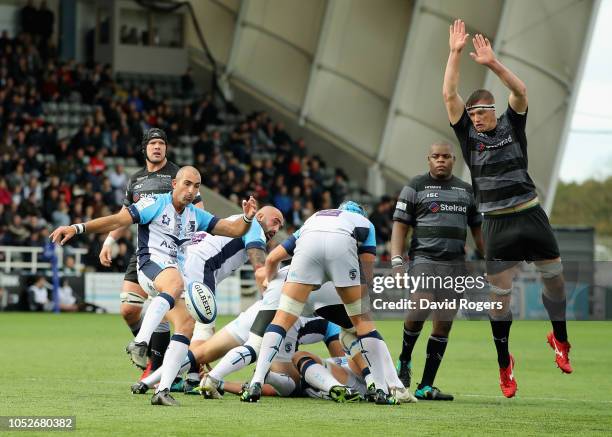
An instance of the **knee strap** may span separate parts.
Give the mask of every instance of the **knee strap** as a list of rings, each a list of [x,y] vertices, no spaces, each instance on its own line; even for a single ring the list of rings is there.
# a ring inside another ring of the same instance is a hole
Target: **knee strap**
[[[368,296],[359,299],[354,302],[348,304],[344,304],[347,314],[350,317],[367,313],[370,309],[370,301]]]
[[[491,292],[499,296],[503,296],[510,295],[512,292],[512,288],[506,289],[501,288],[490,283],[489,288],[490,292]]]
[[[284,294],[282,294],[280,298],[278,309],[293,315],[296,317],[300,317],[305,304],[304,302],[300,302]]]
[[[120,304],[126,304],[138,306],[143,306],[147,299],[147,297],[144,297],[139,294],[135,292],[121,292],[120,295]]]
[[[559,275],[563,272],[563,264],[559,261],[555,261],[555,262],[536,265],[536,270],[541,273],[542,277],[545,279],[550,279],[555,277]]]

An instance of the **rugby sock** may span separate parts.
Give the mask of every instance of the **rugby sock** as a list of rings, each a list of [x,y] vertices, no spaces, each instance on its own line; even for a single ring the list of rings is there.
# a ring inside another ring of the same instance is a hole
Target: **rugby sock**
[[[142,321],[142,314],[141,316],[136,323],[132,324],[128,324],[128,326],[132,333],[135,338],[138,334],[141,327]]]
[[[448,341],[448,337],[434,336],[433,335],[429,337],[426,352],[426,361],[422,379],[419,388],[426,386],[432,386],[439,367],[444,355]]]
[[[512,322],[510,314],[510,320],[490,320],[492,330],[493,338],[497,350],[498,362],[500,368],[506,368],[510,364],[509,345],[508,347],[510,329]]]
[[[163,292],[153,299],[146,312],[142,321],[142,325],[138,334],[134,340],[137,343],[145,341],[148,345],[154,331],[159,325],[166,313],[174,307],[174,298],[167,293]]]
[[[385,378],[385,382],[388,387],[395,387],[400,388],[404,386],[398,376],[393,360],[387,347],[385,342],[384,354],[382,358],[383,362],[383,369]]]
[[[374,382],[373,377],[369,368],[367,367],[362,370],[362,376],[364,379],[366,383],[366,387],[368,387]]]
[[[264,379],[270,368],[272,362],[277,355],[286,336],[286,330],[281,326],[271,323],[267,328],[264,335],[254,375],[251,381],[251,385],[255,383],[263,384]]]
[[[381,389],[387,393],[389,392],[385,380],[385,364],[386,354],[389,354],[387,347],[377,330],[374,330],[367,334],[358,336],[361,353],[369,368],[374,382],[377,389]]]
[[[170,342],[170,328],[168,322],[162,322],[155,330],[151,336],[149,346],[151,353],[151,370],[154,371],[161,367],[166,349],[167,349]]]
[[[324,366],[311,359],[303,364],[300,372],[305,381],[311,386],[320,390],[327,394],[333,386],[341,386],[343,385],[336,379],[333,376]]]
[[[184,360],[187,355],[190,342],[188,338],[180,334],[174,334],[171,338],[170,344],[164,356],[161,379],[157,389],[157,393],[165,389],[169,389],[174,381]]]
[[[184,365],[188,364],[184,361],[179,372],[180,375],[184,372],[188,372],[187,375],[187,379],[194,381],[200,379],[199,374],[199,367],[196,359],[192,351],[190,349],[187,354],[187,359],[189,366],[187,367]]]
[[[279,395],[285,397],[289,396],[296,389],[296,385],[293,379],[289,376],[285,374],[281,374],[274,372],[269,372],[264,381],[269,384],[276,390]]]
[[[421,331],[413,331],[409,330],[405,325],[403,331],[403,335],[402,350],[400,356],[400,360],[406,362],[410,362],[411,360],[412,352]]]
[[[552,325],[555,338],[561,342],[567,342],[567,333],[565,317],[566,317],[566,299],[558,301],[551,299],[543,292],[542,297],[543,304],[547,311]]]
[[[257,355],[254,349],[246,343],[245,345],[236,347],[227,352],[223,358],[219,362],[209,373],[211,377],[217,380],[223,380],[226,376],[247,366],[256,360]]]
[[[180,375],[188,371],[188,379],[199,379],[199,373],[197,373],[197,363],[193,354],[191,351],[188,351],[187,357],[182,363],[177,375]],[[163,372],[162,367],[160,367],[145,378],[140,381],[145,384],[149,387],[152,387],[160,381],[162,373]],[[192,369],[196,368],[196,377],[191,378]]]

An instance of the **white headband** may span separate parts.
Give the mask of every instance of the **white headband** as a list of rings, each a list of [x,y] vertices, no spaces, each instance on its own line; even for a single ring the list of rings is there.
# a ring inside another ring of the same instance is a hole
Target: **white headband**
[[[478,104],[466,108],[467,111],[469,112],[473,110],[479,109],[488,110],[495,110],[495,105],[493,104]]]

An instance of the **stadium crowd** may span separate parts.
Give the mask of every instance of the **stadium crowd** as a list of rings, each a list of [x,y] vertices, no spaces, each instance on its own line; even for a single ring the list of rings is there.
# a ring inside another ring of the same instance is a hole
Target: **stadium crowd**
[[[226,108],[219,109],[211,95],[197,96],[190,69],[181,79],[181,97],[192,97],[181,102],[191,102],[177,106],[157,94],[153,83],[146,83],[139,87],[126,88],[117,82],[109,65],[94,64],[88,65],[59,60],[54,50],[48,50],[44,60],[33,38],[27,33],[21,33],[13,39],[4,31],[0,38],[0,225],[0,245],[41,246],[46,242],[50,228],[103,216],[120,208],[128,178],[123,164],[107,166],[108,157],[136,158],[141,164],[140,143],[143,131],[155,125],[166,131],[170,145],[168,158],[173,161],[173,149],[184,136],[192,136],[194,164],[202,173],[204,185],[236,202],[254,193],[262,204],[269,203],[281,210],[291,231],[302,224],[314,211],[338,205],[348,193],[348,177],[338,168],[331,178],[324,176],[325,164],[320,157],[310,155],[303,139],[294,140],[280,123],[276,123],[264,112],[234,117],[237,123],[228,124],[222,120]],[[80,102],[93,107],[74,136],[63,137],[58,126],[47,118],[42,105],[62,102]],[[384,198],[373,212],[381,243],[389,239],[392,208],[391,199]],[[90,236],[75,239],[72,247],[89,247],[85,265],[104,271],[97,258],[104,236]],[[133,249],[133,236],[127,229],[119,242],[119,253],[112,266],[112,271],[124,271]],[[68,264],[74,261],[68,249]]]

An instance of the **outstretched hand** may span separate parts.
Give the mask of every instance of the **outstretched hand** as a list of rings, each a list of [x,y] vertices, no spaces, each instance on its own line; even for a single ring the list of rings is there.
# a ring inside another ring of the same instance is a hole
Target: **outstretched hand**
[[[242,205],[243,211],[245,215],[248,219],[252,219],[254,218],[258,208],[258,206],[257,202],[253,196],[250,196],[250,197],[248,201],[244,200],[242,201]]]
[[[472,41],[474,46],[475,52],[470,52],[471,58],[476,62],[482,65],[490,65],[496,58],[495,54],[492,48],[489,40],[481,34],[476,34]]]
[[[58,243],[63,246],[65,242],[71,239],[76,233],[76,229],[72,226],[60,226],[51,233],[49,237],[53,243]]]
[[[461,52],[465,46],[467,42],[469,35],[465,29],[465,24],[462,20],[458,19],[450,25],[449,34],[449,46],[451,51]]]

